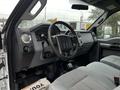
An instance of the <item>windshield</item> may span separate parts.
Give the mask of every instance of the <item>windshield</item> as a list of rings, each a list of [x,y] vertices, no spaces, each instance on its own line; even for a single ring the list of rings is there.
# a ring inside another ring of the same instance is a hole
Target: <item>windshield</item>
[[[45,7],[44,8],[36,18],[32,20],[24,20],[20,23],[19,28],[30,28],[38,24],[45,23],[52,23],[56,21],[63,21],[69,23],[74,29],[75,30],[85,30],[91,26],[89,25],[92,25],[97,18],[100,17],[101,13],[102,15],[104,11],[100,9],[93,6],[89,5],[89,9],[87,10],[76,10],[71,8],[71,4],[70,4],[69,0],[47,0],[47,3]]]
[[[19,0],[0,0],[0,31],[1,31],[7,20],[11,13],[15,7]]]

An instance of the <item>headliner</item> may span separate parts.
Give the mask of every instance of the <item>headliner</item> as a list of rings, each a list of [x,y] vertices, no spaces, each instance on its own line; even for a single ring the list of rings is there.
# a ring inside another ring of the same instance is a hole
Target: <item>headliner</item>
[[[87,3],[102,9],[106,11],[107,11],[112,14],[118,11],[120,11],[120,1],[118,0],[80,0],[86,2]]]

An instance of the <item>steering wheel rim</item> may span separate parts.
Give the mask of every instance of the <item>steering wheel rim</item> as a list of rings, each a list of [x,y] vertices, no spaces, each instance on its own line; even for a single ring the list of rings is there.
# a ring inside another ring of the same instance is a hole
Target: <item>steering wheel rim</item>
[[[58,21],[54,23],[49,26],[48,32],[48,36],[49,42],[53,50],[58,57],[64,59],[64,60],[73,58],[76,54],[78,50],[79,44],[78,39],[76,33],[71,26],[66,23],[62,21]],[[53,42],[52,37],[52,28],[57,24],[61,24],[67,27],[73,35],[75,35],[77,41],[76,44],[75,49],[72,54],[73,55],[67,56],[65,56],[61,54],[60,53],[58,49],[56,49],[56,47]]]

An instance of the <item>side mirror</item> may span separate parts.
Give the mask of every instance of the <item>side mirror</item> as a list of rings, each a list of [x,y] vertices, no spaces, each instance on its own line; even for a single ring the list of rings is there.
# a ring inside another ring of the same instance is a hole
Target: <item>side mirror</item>
[[[74,4],[72,5],[72,9],[81,10],[88,10],[88,6],[86,5]]]

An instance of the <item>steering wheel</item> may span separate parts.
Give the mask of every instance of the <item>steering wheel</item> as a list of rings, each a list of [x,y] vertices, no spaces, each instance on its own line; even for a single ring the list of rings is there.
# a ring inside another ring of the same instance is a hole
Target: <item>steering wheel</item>
[[[60,58],[64,60],[67,60],[73,58],[76,54],[78,50],[79,44],[77,36],[75,32],[71,26],[66,23],[62,21],[58,21],[54,23],[49,26],[48,33],[48,37],[49,43],[51,46],[56,55]],[[53,29],[57,24],[61,25],[60,24],[65,26],[65,27],[69,29],[66,33],[62,34],[59,33],[59,34],[52,35],[53,31]]]

